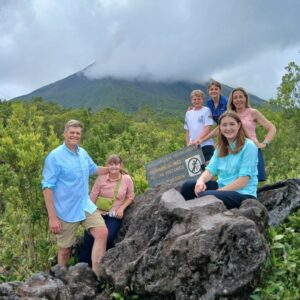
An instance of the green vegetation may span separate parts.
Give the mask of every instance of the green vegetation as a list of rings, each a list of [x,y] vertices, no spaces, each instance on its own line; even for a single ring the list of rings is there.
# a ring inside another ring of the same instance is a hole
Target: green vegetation
[[[67,109],[57,104],[45,102],[40,98],[36,98],[32,101],[0,102],[0,267],[0,281],[22,280],[37,271],[47,270],[54,263],[56,251],[55,244],[48,230],[48,220],[40,185],[43,162],[46,155],[62,141],[63,124],[70,119],[80,119],[85,125],[82,145],[99,165],[103,165],[107,156],[113,152],[121,155],[129,172],[133,177],[137,195],[149,188],[145,176],[144,164],[184,146],[183,111],[182,118],[168,117],[158,114],[152,107],[146,107],[133,114],[126,114],[110,108],[94,112],[89,109]],[[265,152],[266,166],[268,177],[267,183],[272,183],[289,178],[299,177],[300,171],[300,128],[299,89],[300,75],[299,67],[292,62],[287,68],[287,72],[278,91],[278,98],[271,101],[271,105],[260,110],[277,126],[277,136]],[[263,271],[261,286],[254,291],[251,299],[300,299],[300,254],[300,212],[290,216],[288,221],[277,228],[270,228],[268,235],[271,252]],[[264,136],[263,130],[259,130],[259,135]]]
[[[134,116],[124,114],[112,109],[106,109],[93,114],[87,109],[65,109],[58,105],[46,103],[41,99],[36,99],[32,102],[1,102],[0,107],[0,215],[0,267],[0,281],[23,279],[35,271],[49,269],[55,258],[56,250],[53,241],[53,236],[49,234],[47,215],[40,185],[43,162],[46,155],[62,141],[63,126],[68,119],[80,119],[85,126],[82,145],[99,165],[104,165],[109,154],[117,153],[122,156],[125,166],[133,177],[137,194],[142,193],[148,186],[145,176],[144,165],[154,159],[184,146],[184,132],[182,128],[182,120],[169,119],[165,117],[156,116],[152,109],[146,108]]]
[[[262,273],[261,277],[263,282],[262,287],[256,289],[251,298],[254,300],[266,299],[270,300],[274,299],[279,300],[279,299],[292,300],[300,299],[300,220],[300,210],[298,212],[288,217],[288,221],[277,228],[271,228],[268,230],[268,234],[270,249],[270,254]]]
[[[272,108],[275,108],[276,113],[269,111],[266,115],[276,124],[277,130],[277,135],[272,145],[274,152],[267,152],[267,173],[271,178],[267,181],[275,182],[287,178],[300,178],[300,110],[299,106],[300,102],[300,67],[292,61],[286,68],[287,73],[283,76],[281,85],[278,89],[278,93],[277,98],[271,101]],[[298,211],[289,216],[287,221],[276,228],[269,228],[268,235],[270,250],[270,254],[262,273],[262,282],[260,287],[256,289],[251,297],[254,300],[293,300],[300,299],[300,211]]]

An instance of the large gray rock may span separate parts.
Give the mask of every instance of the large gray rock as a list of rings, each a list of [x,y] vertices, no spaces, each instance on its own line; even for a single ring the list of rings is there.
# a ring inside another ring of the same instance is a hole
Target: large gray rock
[[[161,190],[155,189],[149,191],[136,199],[134,204],[127,213],[119,238],[119,243],[106,254],[101,265],[101,276],[112,284],[118,290],[124,292],[132,290],[143,299],[215,299],[222,296],[236,295],[252,281],[266,258],[268,251],[264,235],[264,231],[267,224],[267,212],[264,206],[255,200],[245,200],[240,209],[227,210],[221,201],[213,197],[207,197],[186,202],[174,188],[163,193],[166,188],[162,187]]]
[[[94,272],[89,268],[87,264],[81,263],[69,268],[68,270],[64,267],[56,265],[51,269],[50,274],[40,273],[35,274],[26,281],[24,282],[15,282],[5,283],[0,285],[0,299],[10,300],[29,299],[71,300],[95,299],[99,292],[99,285],[96,279]]]
[[[279,182],[275,184],[271,185],[266,185],[258,190],[258,200],[265,205],[268,211],[269,215],[269,225],[276,226],[283,222],[288,216],[291,213],[300,207],[300,179],[290,179],[288,180]]]
[[[246,200],[239,209],[227,210],[221,201],[210,197],[185,202],[179,193],[168,184],[150,190],[138,197],[126,213],[116,247],[106,253],[101,266],[101,275],[112,284],[114,288],[126,294],[134,293],[139,295],[141,299],[192,299],[247,299],[251,289],[247,290],[249,284],[255,277],[266,258],[268,250],[264,236],[268,224],[276,225],[282,222],[289,214],[300,206],[300,180],[292,179],[259,189],[258,200]],[[13,282],[0,284],[0,299],[10,300],[25,299],[87,299],[106,300],[110,299],[109,295],[99,292],[99,285],[93,272],[86,264],[78,264],[68,269],[56,265],[51,269],[50,274],[38,273],[24,282]],[[270,216],[268,221],[268,211]]]

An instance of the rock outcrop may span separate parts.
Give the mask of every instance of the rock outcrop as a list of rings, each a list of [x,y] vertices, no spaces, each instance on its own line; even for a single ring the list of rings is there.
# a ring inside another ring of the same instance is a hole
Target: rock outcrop
[[[50,274],[40,273],[35,274],[26,281],[24,282],[13,282],[5,283],[0,285],[0,299],[14,300],[23,299],[39,299],[64,300],[101,299],[99,295],[99,285],[96,277],[93,271],[84,262],[68,268],[56,265],[50,270]]]
[[[267,208],[269,215],[269,225],[276,226],[283,222],[287,217],[291,213],[300,207],[300,179],[291,179],[279,182],[275,184],[271,185],[266,185],[258,190],[258,200]]]
[[[221,201],[213,197],[207,197],[186,202],[183,198],[174,188],[161,194],[155,190],[149,191],[136,200],[135,204],[128,213],[124,222],[124,226],[119,238],[120,242],[106,254],[101,265],[101,276],[122,292],[131,289],[143,299],[216,299],[217,297],[237,294],[252,281],[267,257],[268,250],[264,235],[264,231],[267,224],[267,212],[264,206],[255,200],[245,200],[240,209],[227,210]]]
[[[251,291],[249,285],[257,275],[268,254],[265,232],[268,225],[276,225],[282,222],[289,214],[300,206],[300,180],[292,179],[269,186],[265,186],[259,190],[258,200],[245,200],[239,209],[226,210],[222,202],[212,197],[208,197],[185,202],[179,193],[169,185],[152,189],[138,197],[126,213],[116,246],[107,252],[101,264],[101,276],[113,285],[114,289],[126,294],[135,293],[142,299],[201,299],[205,300],[216,299],[246,299]],[[85,264],[78,264],[68,269],[54,265],[49,274],[37,273],[25,282],[13,282],[0,284],[0,299],[109,299],[109,296],[99,290],[99,285],[92,270]]]

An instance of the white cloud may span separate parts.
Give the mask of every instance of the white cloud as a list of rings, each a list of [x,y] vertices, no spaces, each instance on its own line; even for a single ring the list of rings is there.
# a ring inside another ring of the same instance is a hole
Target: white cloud
[[[212,77],[232,86],[242,85],[249,91],[265,98],[274,96],[285,66],[291,60],[299,60],[300,40],[300,25],[298,13],[300,9],[300,1],[296,0],[277,1],[266,0],[239,1],[235,0],[219,1],[199,0],[147,0],[143,1],[135,0],[42,0],[1,0],[0,5],[0,98],[5,88],[10,97],[28,92],[69,75],[96,61],[95,66],[86,73],[91,77],[113,76],[129,78],[141,77],[156,80],[182,80],[203,81]]]
[[[255,91],[256,94],[267,100],[272,97],[275,97],[277,89],[281,82],[281,79],[285,72],[285,68],[291,60],[300,65],[300,54],[299,56],[300,42],[297,46],[283,50],[275,51],[270,50],[259,54],[249,60],[245,60],[244,64],[240,63],[234,64],[227,68],[222,70],[218,70],[212,74],[213,78],[230,86],[235,87],[241,86],[252,92]]]

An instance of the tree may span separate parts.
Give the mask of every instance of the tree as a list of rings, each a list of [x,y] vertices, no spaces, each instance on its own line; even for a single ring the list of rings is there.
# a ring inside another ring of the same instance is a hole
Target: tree
[[[293,114],[299,110],[300,106],[300,67],[294,62],[290,62],[285,69],[287,72],[282,78],[281,84],[277,90],[277,96],[276,100],[272,102],[280,108],[285,110],[289,115]]]
[[[41,179],[41,172],[45,155],[58,144],[58,139],[50,127],[47,133],[43,126],[44,118],[38,114],[36,107],[33,104],[25,109],[22,103],[13,103],[11,114],[8,118],[6,125],[0,124],[0,159],[1,163],[0,167],[1,171],[0,178],[0,202],[2,209],[1,213],[0,232],[1,237],[0,246],[0,264],[6,266],[6,270],[9,274],[20,273],[21,277],[12,277],[11,279],[20,279],[24,276],[29,274],[35,269],[44,269],[50,266],[49,261],[49,257],[53,257],[53,245],[49,237],[48,226],[48,221],[41,189],[40,185]]]

